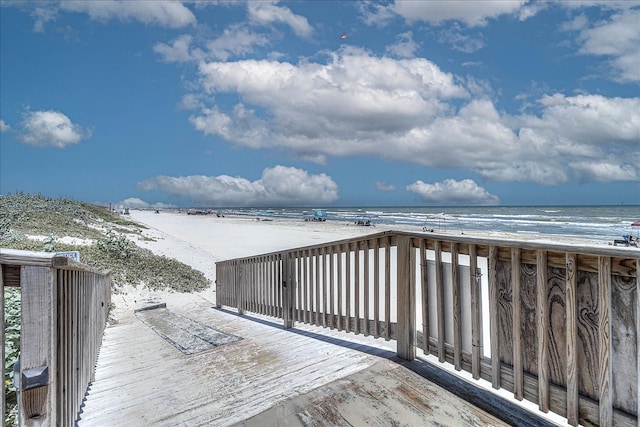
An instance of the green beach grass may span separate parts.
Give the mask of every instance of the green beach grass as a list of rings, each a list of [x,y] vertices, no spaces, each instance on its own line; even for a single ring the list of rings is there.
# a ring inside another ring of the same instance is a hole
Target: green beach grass
[[[155,290],[172,290],[178,292],[196,292],[208,287],[210,282],[203,273],[177,260],[157,255],[136,245],[132,236],[139,236],[146,227],[113,212],[108,208],[63,198],[55,199],[39,195],[17,193],[0,196],[0,248],[50,252],[79,251],[81,262],[98,270],[112,270],[112,294],[118,294],[124,285],[140,286]],[[6,387],[7,410],[4,417],[8,426],[16,425],[16,391],[13,385],[13,367],[19,356],[20,312],[20,299],[19,290],[7,288],[4,292],[5,298],[5,356],[4,379]],[[63,243],[73,237],[83,244]]]

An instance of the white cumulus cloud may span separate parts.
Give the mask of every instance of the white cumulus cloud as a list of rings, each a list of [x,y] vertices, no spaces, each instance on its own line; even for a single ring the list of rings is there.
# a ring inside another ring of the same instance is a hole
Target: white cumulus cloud
[[[409,22],[423,21],[435,24],[439,24],[446,21],[460,21],[469,26],[483,26],[487,24],[488,20],[506,14],[517,14],[520,10],[527,2],[527,0],[517,1],[506,0],[496,1],[476,1],[458,0],[436,1],[395,0],[395,11]]]
[[[438,66],[423,58],[403,59],[376,57],[360,48],[343,47],[323,63],[303,61],[298,64],[265,60],[202,63],[199,68],[200,102],[190,119],[195,128],[208,135],[214,135],[234,144],[257,149],[281,147],[289,150],[298,158],[325,164],[333,157],[370,156],[439,168],[470,169],[489,181],[535,182],[547,185],[556,185],[572,181],[600,181],[637,180],[640,175],[640,98],[608,97],[588,94],[569,96],[559,93],[544,95],[535,102],[527,101],[527,111],[515,116],[499,110],[481,85],[473,79],[462,79],[441,70]],[[228,110],[214,103],[218,94],[234,94],[242,101]],[[617,169],[608,166],[616,163],[621,166]]]
[[[26,113],[24,119],[21,124],[21,130],[19,138],[26,144],[37,146],[48,146],[62,148],[71,144],[77,144],[82,140],[91,137],[91,131],[84,129],[80,126],[71,122],[70,118],[58,111],[49,110],[47,111],[35,111]]]
[[[145,1],[103,0],[97,1],[87,0],[60,1],[60,9],[67,12],[86,13],[92,20],[107,22],[111,20],[130,21],[136,21],[147,24],[171,28],[178,28],[196,24],[195,15],[180,1],[151,0]]]
[[[163,60],[167,62],[188,62],[195,59],[195,54],[191,52],[191,44],[194,37],[185,34],[178,37],[171,42],[171,44],[161,43],[156,43],[153,48],[154,51],[162,56]]]
[[[247,1],[250,22],[255,24],[266,25],[274,23],[283,23],[287,25],[300,37],[309,37],[313,31],[312,27],[304,16],[294,14],[289,8],[276,5],[277,1]]]
[[[4,120],[0,119],[0,132],[10,131],[11,127],[8,123],[7,124]]]
[[[419,180],[407,186],[406,190],[417,195],[421,202],[432,204],[453,205],[457,204],[472,205],[495,205],[499,204],[499,198],[480,186],[470,179],[466,179],[459,181],[452,179],[448,179],[443,181],[431,184]]]
[[[158,203],[151,204],[139,198],[133,197],[122,200],[117,204],[123,206],[127,208],[139,209],[156,208],[154,209],[167,208],[171,208],[176,206],[160,202]]]
[[[577,38],[581,44],[579,52],[584,54],[608,57],[613,73],[613,78],[622,82],[640,82],[640,8],[613,15],[608,21],[596,23],[593,27],[583,29]]]
[[[234,143],[258,148],[277,145],[292,148],[300,157],[311,158],[318,155],[352,155],[379,151],[369,140],[379,140],[381,147],[390,138],[396,138],[415,126],[427,123],[447,108],[442,100],[467,97],[467,92],[455,82],[452,75],[441,71],[436,65],[425,59],[406,59],[376,58],[361,50],[353,48],[346,48],[331,56],[328,63],[303,62],[297,65],[284,62],[261,60],[203,63],[200,67],[200,80],[204,93],[211,95],[222,93],[237,93],[243,102],[227,113],[214,106],[203,107],[201,115],[194,115],[191,120],[196,128],[206,133],[216,134]]]
[[[202,133],[235,145],[259,149],[285,148],[295,158],[326,165],[334,157],[370,156],[434,168],[469,169],[489,181],[513,181],[557,185],[573,181],[613,182],[640,179],[640,97],[609,97],[585,93],[574,96],[550,92],[547,87],[537,91],[538,101],[528,96],[522,113],[508,113],[499,109],[493,99],[497,98],[487,82],[475,80],[472,76],[463,78],[444,71],[439,66],[425,58],[397,58],[376,55],[364,49],[346,45],[333,52],[325,52],[326,60],[305,59],[295,62],[262,59],[223,61],[206,59],[198,62],[197,80],[184,101],[192,110],[189,120],[194,127]],[[215,103],[217,99],[229,95],[239,100],[232,106]],[[412,46],[395,53],[399,56],[411,54]],[[404,33],[399,40],[412,41],[411,33]],[[233,52],[222,49],[230,55],[241,55],[240,51]],[[207,58],[212,58],[214,49],[208,49]]]
[[[410,58],[415,56],[415,52],[419,49],[419,43],[415,42],[413,38],[412,32],[409,31],[398,35],[395,43],[386,47],[386,52],[394,56],[402,58]]]
[[[253,181],[240,177],[232,177],[227,175],[213,176],[198,175],[179,177],[157,176],[138,183],[138,188],[144,190],[159,190],[175,196],[187,198],[197,205],[210,206],[301,206],[313,204],[327,204],[338,200],[338,185],[326,174],[311,175],[306,171],[297,168],[278,165],[264,170],[261,179]]]

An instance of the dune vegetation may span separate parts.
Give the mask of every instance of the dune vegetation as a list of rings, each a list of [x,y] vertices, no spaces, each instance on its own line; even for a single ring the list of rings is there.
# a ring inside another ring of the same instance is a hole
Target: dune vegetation
[[[190,292],[204,289],[211,284],[203,273],[176,260],[155,254],[136,245],[135,240],[140,239],[145,226],[130,220],[125,216],[112,212],[109,208],[63,198],[55,199],[40,195],[18,193],[0,196],[0,248],[50,252],[79,251],[81,262],[99,270],[112,270],[112,293],[117,294],[124,285],[142,286],[152,289],[169,289],[179,292]],[[13,366],[19,357],[20,341],[20,289],[5,288],[4,292],[5,302],[5,360],[4,379],[6,387],[7,411],[5,418],[7,425],[16,425],[16,391],[13,385]]]

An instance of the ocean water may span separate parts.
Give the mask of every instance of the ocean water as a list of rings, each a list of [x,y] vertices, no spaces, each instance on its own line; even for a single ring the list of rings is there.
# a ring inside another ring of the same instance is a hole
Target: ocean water
[[[420,231],[424,228],[449,232],[470,230],[489,231],[503,231],[513,233],[541,233],[552,235],[589,238],[597,240],[610,241],[629,234],[636,236],[640,233],[640,227],[632,227],[631,223],[640,220],[640,205],[619,205],[615,206],[530,206],[506,207],[384,207],[294,208],[252,209],[248,208],[228,209],[222,212],[260,217],[276,217],[302,220],[315,209],[322,209],[326,211],[328,221],[354,222],[361,219],[368,220],[376,226],[391,226],[395,224],[406,226],[414,226]]]

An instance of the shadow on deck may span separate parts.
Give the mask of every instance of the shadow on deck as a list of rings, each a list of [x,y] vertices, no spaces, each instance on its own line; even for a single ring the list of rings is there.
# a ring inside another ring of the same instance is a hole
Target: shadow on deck
[[[240,315],[232,310],[213,308],[203,302],[196,307],[176,308],[175,317],[184,317],[193,328],[193,322],[242,339],[188,354],[178,349],[136,316],[128,315],[116,325],[107,328],[99,358],[94,383],[90,386],[78,426],[197,425],[289,426],[318,425],[455,425],[459,426],[500,425],[553,425],[526,411],[421,360],[405,361],[396,356],[395,343],[303,324],[289,330],[268,318],[255,315]]]

